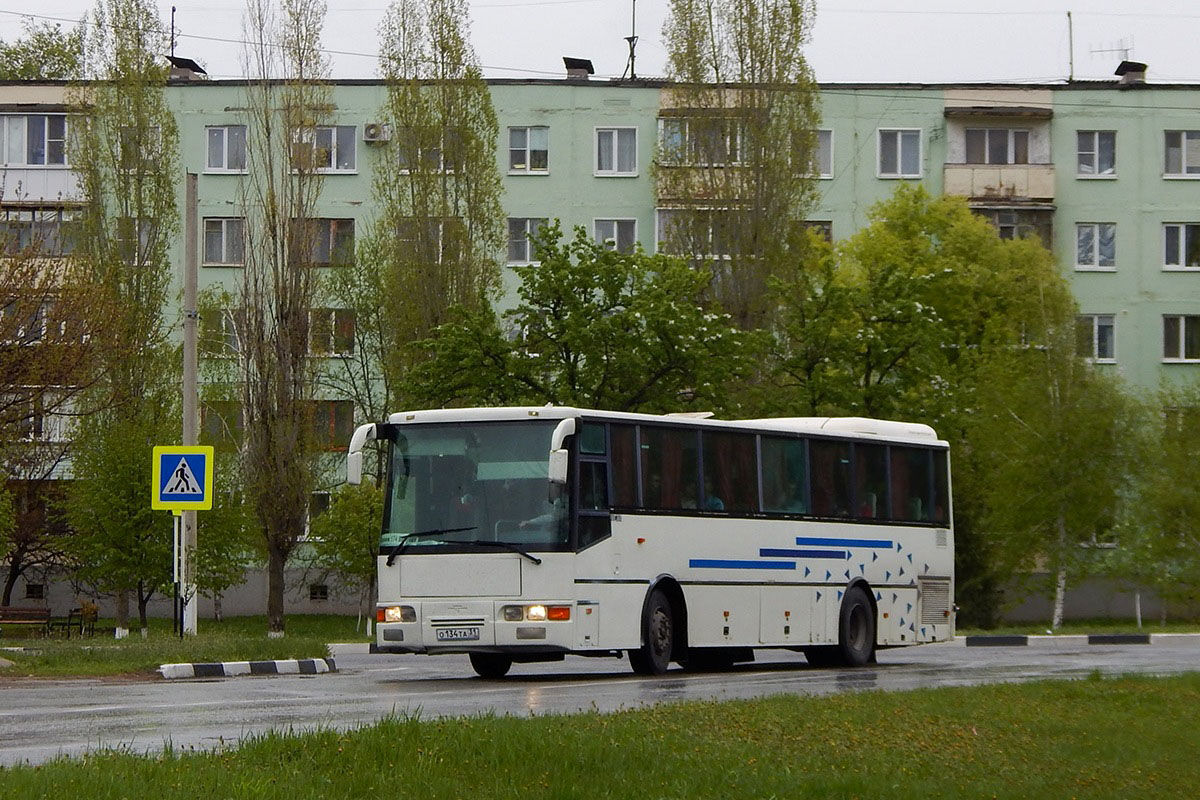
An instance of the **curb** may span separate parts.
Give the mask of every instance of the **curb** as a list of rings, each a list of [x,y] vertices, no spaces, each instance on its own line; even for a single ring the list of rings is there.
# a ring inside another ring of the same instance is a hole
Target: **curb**
[[[1159,634],[1090,634],[1068,635],[978,635],[954,638],[954,644],[970,647],[994,647],[1037,646],[1042,647],[1086,645],[1148,645],[1189,638],[1200,640],[1200,634],[1163,633]]]
[[[214,678],[253,675],[300,674],[309,675],[336,672],[334,658],[317,658],[315,659],[294,659],[205,663],[188,663],[162,664],[158,670],[165,679]]]
[[[349,655],[352,654],[368,654],[374,652],[375,644],[372,642],[357,642],[353,643],[331,643],[327,645],[331,656]]]

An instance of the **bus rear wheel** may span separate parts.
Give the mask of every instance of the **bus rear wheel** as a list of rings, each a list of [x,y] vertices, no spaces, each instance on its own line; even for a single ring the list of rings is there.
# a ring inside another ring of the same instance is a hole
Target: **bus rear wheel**
[[[855,586],[848,591],[844,598],[839,617],[839,638],[838,649],[839,661],[846,666],[855,667],[863,666],[873,661],[875,649],[876,627],[875,614],[868,596],[861,586]]]
[[[481,677],[487,679],[496,679],[504,677],[510,669],[513,661],[511,656],[501,653],[478,653],[474,652],[469,654],[471,664],[475,672]]]
[[[674,640],[674,628],[672,608],[668,599],[662,592],[655,590],[651,595],[645,609],[643,620],[643,644],[641,648],[629,651],[630,662],[634,672],[644,675],[658,675],[666,672],[672,659]]]

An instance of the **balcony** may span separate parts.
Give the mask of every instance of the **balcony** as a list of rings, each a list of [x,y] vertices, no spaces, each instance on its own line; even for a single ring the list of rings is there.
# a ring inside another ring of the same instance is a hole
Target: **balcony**
[[[1007,165],[945,164],[944,169],[944,194],[965,197],[972,200],[1001,201],[1009,202],[1032,201],[1040,202],[1053,201],[1055,192],[1054,166],[1050,164],[1015,164]]]

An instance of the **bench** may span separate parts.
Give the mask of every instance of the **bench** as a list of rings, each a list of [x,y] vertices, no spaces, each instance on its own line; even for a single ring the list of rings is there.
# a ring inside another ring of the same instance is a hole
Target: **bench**
[[[53,620],[49,623],[50,629],[64,632],[67,639],[70,639],[72,630],[76,631],[77,635],[81,637],[94,635],[95,618],[94,607],[92,607],[92,613],[85,615],[83,608],[77,607],[71,609],[66,619],[61,618]]]
[[[43,635],[50,631],[50,618],[51,614],[49,608],[39,608],[0,606],[0,631],[17,626],[40,628]]]

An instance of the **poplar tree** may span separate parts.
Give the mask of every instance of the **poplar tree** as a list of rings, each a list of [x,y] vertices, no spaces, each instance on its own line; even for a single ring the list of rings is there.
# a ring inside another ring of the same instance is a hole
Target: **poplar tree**
[[[238,341],[237,375],[243,426],[242,457],[246,499],[257,522],[268,574],[268,635],[283,636],[285,569],[305,530],[318,453],[313,428],[315,369],[309,355],[310,313],[318,296],[318,246],[323,244],[316,217],[325,161],[330,152],[317,137],[332,112],[328,62],[319,46],[327,8],[322,0],[283,0],[277,8],[265,0],[249,0],[245,19],[246,69],[247,176],[242,184],[241,200],[245,213],[245,260],[234,323]]]
[[[494,150],[499,128],[489,92],[469,39],[468,4],[462,0],[393,0],[380,27],[381,69],[388,94],[379,115],[389,140],[379,147],[373,194],[377,214],[351,268],[331,276],[331,293],[356,314],[354,355],[332,379],[351,386],[366,416],[376,419],[412,400],[405,376],[425,355],[416,345],[449,319],[451,308],[487,309],[499,286],[499,257],[504,244],[504,214],[500,202],[502,187]]]
[[[111,309],[98,340],[99,378],[79,411],[92,412],[73,434],[75,477],[68,500],[68,513],[77,531],[80,556],[99,588],[117,593],[118,627],[127,627],[128,593],[137,589],[140,616],[145,626],[145,606],[155,588],[169,576],[169,559],[153,557],[151,529],[156,525],[146,513],[146,497],[124,491],[131,472],[109,468],[112,463],[143,465],[147,482],[152,445],[178,424],[174,355],[166,313],[171,272],[168,247],[179,229],[175,187],[179,177],[176,123],[165,99],[167,36],[153,4],[140,0],[98,0],[85,43],[86,85],[73,87],[68,96],[81,112],[71,118],[74,130],[69,161],[77,171],[84,212],[78,228],[75,252],[90,288]],[[114,499],[98,514],[93,498],[106,495]],[[109,447],[121,449],[119,455],[100,451]]]
[[[802,235],[803,222],[815,198],[815,171],[813,167],[819,118],[816,82],[801,50],[809,38],[815,12],[813,0],[672,0],[662,36],[668,51],[668,75],[674,83],[664,90],[660,123],[661,136],[655,167],[660,217],[659,235],[667,248],[713,271],[713,294],[742,327],[759,327],[770,314],[767,292],[769,277],[783,275],[804,256],[807,237]]]

